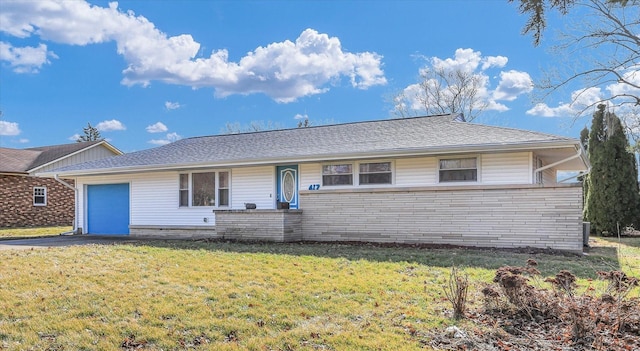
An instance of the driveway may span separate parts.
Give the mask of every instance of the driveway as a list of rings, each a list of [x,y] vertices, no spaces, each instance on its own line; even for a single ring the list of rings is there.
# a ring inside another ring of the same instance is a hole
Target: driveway
[[[74,246],[92,244],[108,244],[130,242],[138,241],[127,236],[101,236],[79,235],[74,235],[72,236],[56,236],[37,238],[2,240],[0,242],[0,250],[8,250],[41,248]]]

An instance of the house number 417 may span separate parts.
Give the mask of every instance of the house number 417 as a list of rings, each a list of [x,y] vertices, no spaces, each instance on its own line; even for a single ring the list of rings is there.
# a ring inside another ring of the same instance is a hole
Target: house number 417
[[[308,190],[319,190],[320,188],[320,184],[311,184],[310,186],[309,184]]]

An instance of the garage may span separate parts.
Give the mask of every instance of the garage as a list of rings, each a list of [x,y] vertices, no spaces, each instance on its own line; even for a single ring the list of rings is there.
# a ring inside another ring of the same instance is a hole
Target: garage
[[[120,184],[109,184],[87,185],[87,233],[98,235],[129,235],[129,217],[130,213],[129,186],[128,182]]]

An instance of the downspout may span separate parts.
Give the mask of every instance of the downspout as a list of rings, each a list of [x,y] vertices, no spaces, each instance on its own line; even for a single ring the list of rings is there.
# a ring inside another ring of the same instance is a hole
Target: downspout
[[[77,222],[78,218],[78,210],[77,212],[78,204],[78,189],[59,178],[58,174],[55,174],[54,177],[55,180],[66,187],[72,189],[74,192],[74,215],[73,228],[72,232],[69,232],[61,233],[61,235],[73,234],[77,234],[78,228]]]
[[[561,160],[542,167],[538,168],[534,170],[534,180],[536,177],[537,173],[541,172],[545,170],[556,166],[574,159],[581,157],[583,152],[583,148],[578,146],[576,154]],[[590,169],[588,169],[584,174],[588,173]]]

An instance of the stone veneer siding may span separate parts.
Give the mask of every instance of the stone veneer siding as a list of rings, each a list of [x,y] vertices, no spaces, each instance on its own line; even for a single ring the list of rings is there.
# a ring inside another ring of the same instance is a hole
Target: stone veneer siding
[[[8,175],[0,175],[0,227],[26,227],[49,226],[72,226],[74,218],[74,204],[75,196],[74,191],[66,187],[53,179],[28,176]],[[47,200],[45,206],[33,206],[33,187],[46,187]],[[73,180],[63,180],[71,185],[73,185]]]
[[[378,189],[357,189],[306,191],[300,191],[300,202],[304,210],[302,224],[304,241],[347,241],[446,244],[467,246],[512,248],[519,247],[547,248],[577,252],[581,252],[583,247],[582,228],[582,187],[576,186],[543,187],[527,185],[523,186],[474,186]]]
[[[247,240],[268,241],[283,242],[298,241],[302,240],[302,210],[259,210],[214,210],[216,225],[216,230],[220,238],[235,240]]]

